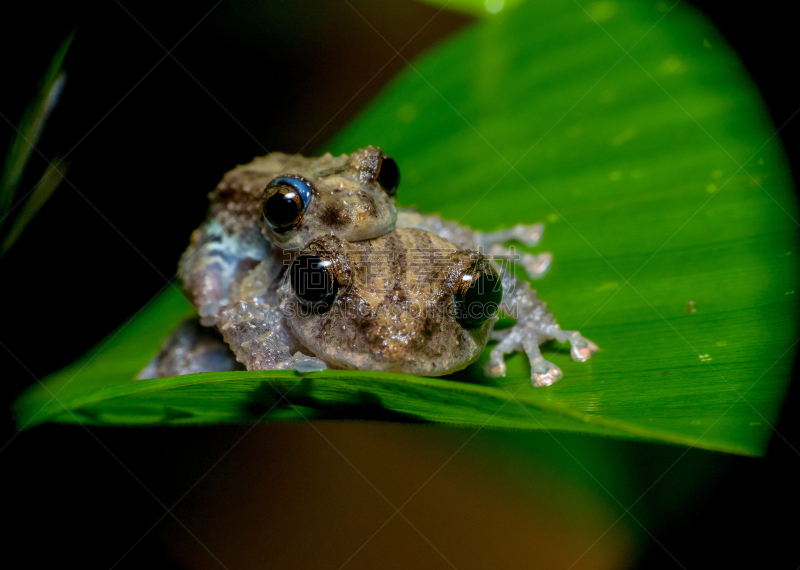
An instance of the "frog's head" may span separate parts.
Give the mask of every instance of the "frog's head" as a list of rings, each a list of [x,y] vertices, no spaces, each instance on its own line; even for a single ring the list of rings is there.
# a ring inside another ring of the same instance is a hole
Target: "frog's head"
[[[311,239],[321,235],[334,234],[348,241],[357,241],[376,237],[394,228],[396,217],[395,197],[400,178],[398,167],[393,159],[376,148],[370,147],[353,153],[340,167],[318,164],[304,172],[286,171],[266,184],[261,204],[266,234],[269,240],[287,249],[299,249]]]
[[[351,244],[331,235],[313,240],[295,257],[281,290],[283,313],[298,340],[311,352],[335,368],[385,371],[434,376],[446,374],[463,368],[475,360],[485,347],[497,317],[496,313],[502,294],[499,276],[479,253],[459,250],[450,242],[422,230],[402,229],[368,241]]]
[[[215,191],[211,193],[212,211],[222,224],[235,233],[238,228],[257,222],[261,223],[264,236],[272,243],[284,249],[299,250],[310,240],[322,235],[334,234],[350,242],[376,237],[394,228],[397,216],[395,198],[400,179],[399,168],[394,160],[378,148],[371,146],[348,155],[334,156],[328,153],[316,159],[277,153],[258,158],[227,173]]]

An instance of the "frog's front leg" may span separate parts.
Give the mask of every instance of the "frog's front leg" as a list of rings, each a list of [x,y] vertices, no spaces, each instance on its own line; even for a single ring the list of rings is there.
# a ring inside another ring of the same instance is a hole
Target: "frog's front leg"
[[[508,267],[504,266],[500,270],[503,289],[502,310],[510,316],[517,318],[517,323],[511,328],[495,332],[492,338],[500,342],[492,349],[486,368],[487,375],[496,377],[505,375],[506,370],[504,355],[516,351],[525,351],[530,361],[532,382],[534,386],[547,386],[560,379],[563,373],[557,366],[545,360],[538,346],[549,340],[554,339],[560,342],[570,342],[572,359],[581,362],[588,360],[598,349],[596,344],[582,336],[579,332],[562,330],[556,322],[551,312],[547,310],[545,303],[538,299],[530,284],[517,278]]]
[[[481,232],[462,225],[457,222],[445,220],[434,214],[422,214],[410,209],[398,209],[397,228],[417,228],[432,232],[450,241],[462,249],[480,250],[486,257],[499,261],[507,260],[522,265],[531,279],[538,279],[546,273],[552,263],[552,256],[549,252],[536,255],[517,251],[514,247],[506,248],[503,244],[512,240],[517,240],[530,247],[537,245],[542,239],[544,228],[542,223],[529,225],[517,224],[513,228],[491,232]]]
[[[561,379],[562,371],[555,365],[545,360],[540,351],[539,345],[547,339],[541,339],[534,327],[523,326],[518,328],[507,329],[495,332],[506,334],[493,335],[493,339],[501,341],[492,350],[486,366],[486,375],[496,377],[505,375],[506,368],[504,360],[504,355],[517,351],[525,352],[528,356],[531,368],[531,378],[534,386],[547,386]]]
[[[217,316],[217,326],[239,362],[243,363],[248,370],[283,370],[294,369],[304,373],[327,369],[325,362],[315,357],[308,356],[300,352],[298,343],[286,326],[281,310],[277,306],[258,304],[253,302],[240,300],[221,310]]]
[[[263,238],[257,225],[235,227],[231,231],[212,217],[193,233],[189,247],[182,256],[179,262],[178,274],[193,304],[197,307],[203,325],[210,326],[214,324],[216,313],[231,301],[231,285],[246,275],[255,265],[271,256],[271,246]]]

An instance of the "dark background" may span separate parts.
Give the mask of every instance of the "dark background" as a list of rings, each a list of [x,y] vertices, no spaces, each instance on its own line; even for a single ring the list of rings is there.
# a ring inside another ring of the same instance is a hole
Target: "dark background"
[[[0,264],[4,309],[0,356],[3,409],[29,384],[73,361],[158,293],[174,275],[176,262],[206,210],[204,195],[230,167],[271,151],[315,153],[404,66],[389,46],[343,1],[222,2],[183,39],[215,3],[204,0],[179,10],[162,2],[123,2],[33,3],[1,7],[3,76],[0,97],[0,153],[14,133],[7,121],[16,125],[59,44],[73,28],[78,30],[66,61],[67,86],[39,146],[43,156],[34,155],[19,192],[30,190],[49,159],[66,152],[70,167],[64,182]],[[15,551],[33,559],[36,567],[73,559],[85,568],[110,567],[165,511],[137,479],[170,505],[208,465],[189,460],[236,437],[228,428],[187,430],[92,430],[96,438],[79,427],[43,426],[16,436],[7,413],[1,442],[7,521],[15,530],[6,535],[6,557]],[[728,564],[780,568],[800,567],[797,481],[800,470],[796,388],[792,388],[766,458],[751,459],[713,455],[724,470],[713,487],[686,507],[686,515],[655,530],[658,540],[683,563],[693,567]],[[786,10],[768,3],[741,9],[724,2],[693,2],[714,22],[741,57],[765,99],[777,128],[800,109],[796,20]],[[405,44],[437,11],[411,2],[351,2],[396,48]],[[407,59],[469,23],[469,18],[442,11],[403,49]],[[180,564],[157,530],[133,549],[117,567],[138,567],[155,559],[167,566]],[[796,117],[779,132],[797,179],[800,118]],[[677,567],[676,562],[651,540],[642,553],[639,567]],[[190,462],[182,470],[164,458],[175,453]],[[660,447],[634,444],[649,453]]]

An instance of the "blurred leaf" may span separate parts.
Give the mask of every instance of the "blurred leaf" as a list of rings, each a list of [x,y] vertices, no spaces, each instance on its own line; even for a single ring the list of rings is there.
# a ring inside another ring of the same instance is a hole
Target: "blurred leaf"
[[[0,183],[0,227],[13,202],[20,180],[32,153],[40,138],[46,122],[58,101],[67,76],[62,70],[62,64],[73,38],[74,31],[63,42],[54,56],[42,82],[38,93],[25,112],[7,155]],[[41,187],[38,198],[43,196],[48,184],[52,184],[54,173],[44,173],[48,178],[47,182],[42,178],[37,187]],[[41,205],[28,207],[31,218]],[[27,220],[17,231],[22,230]],[[53,170],[51,163],[49,170]],[[49,188],[51,193],[54,188]]]
[[[28,224],[56,189],[63,179],[70,164],[61,162],[62,158],[57,156],[48,167],[35,187],[29,198],[24,203],[19,213],[14,219],[13,225],[3,240],[0,250],[0,255],[4,255],[11,247]]]
[[[371,144],[387,149],[403,168],[402,201],[485,230],[542,220],[548,224],[543,246],[554,253],[553,269],[536,287],[564,328],[579,329],[603,349],[587,363],[573,363],[562,346],[544,346],[545,356],[563,368],[565,378],[549,388],[532,389],[525,355],[508,358],[509,372],[500,384],[482,376],[482,360],[453,377],[463,382],[367,372],[328,371],[303,377],[285,372],[209,374],[151,381],[131,380],[155,353],[162,338],[191,311],[175,290],[167,291],[98,351],[33,388],[15,404],[20,427],[51,420],[119,425],[247,421],[257,418],[321,417],[418,418],[452,423],[566,430],[663,441],[750,455],[762,454],[785,392],[797,338],[797,207],[783,153],[754,87],[718,33],[688,7],[666,8],[661,4],[592,3],[585,11],[572,0],[530,2],[483,22],[415,63],[325,151],[343,152]]]
[[[522,3],[525,0],[421,0],[422,2],[442,7],[448,10],[462,12],[473,15],[480,16],[489,16],[509,9]]]

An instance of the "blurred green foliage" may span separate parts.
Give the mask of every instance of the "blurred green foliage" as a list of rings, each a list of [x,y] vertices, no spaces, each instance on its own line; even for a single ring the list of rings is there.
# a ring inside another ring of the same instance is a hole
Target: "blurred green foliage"
[[[0,230],[10,216],[19,185],[26,168],[46,125],[47,120],[57,103],[66,80],[66,74],[62,69],[63,62],[73,38],[73,32],[64,41],[56,52],[42,81],[38,93],[26,110],[7,154],[0,184]],[[0,246],[0,255],[4,255],[14,243],[27,225],[59,185],[68,167],[56,156],[27,197],[22,197],[23,202]]]
[[[460,11],[471,15],[487,17],[509,9],[522,3],[525,0],[420,0],[426,3],[441,7],[448,10]]]

